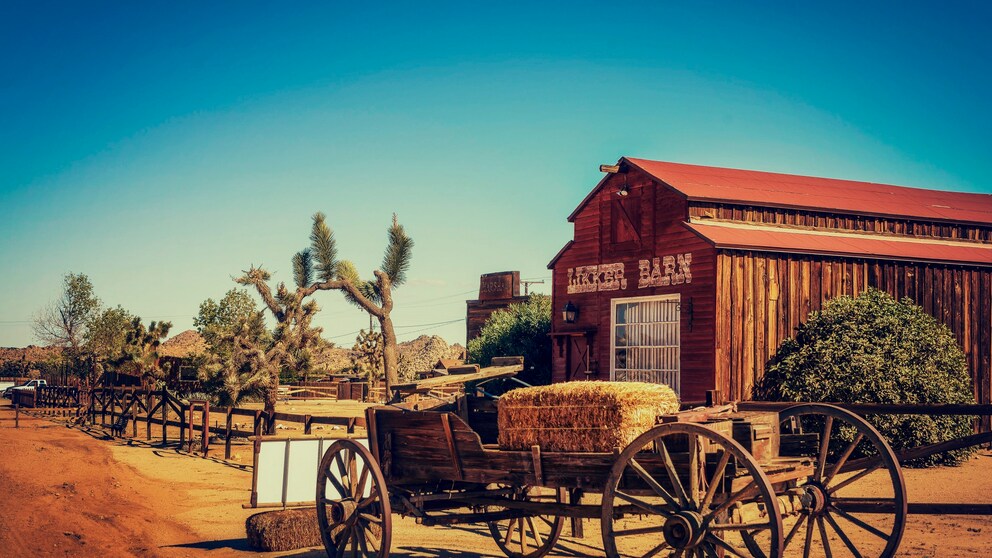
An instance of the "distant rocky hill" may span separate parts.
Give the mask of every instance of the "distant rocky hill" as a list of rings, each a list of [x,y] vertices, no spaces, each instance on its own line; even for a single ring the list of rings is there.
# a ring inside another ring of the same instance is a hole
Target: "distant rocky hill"
[[[0,366],[9,361],[30,363],[37,362],[43,362],[60,353],[61,349],[57,347],[42,347],[34,345],[30,345],[24,348],[0,347]]]
[[[401,375],[428,370],[440,359],[462,359],[466,350],[459,344],[450,345],[441,337],[424,335],[415,339],[398,344]],[[197,331],[189,330],[180,333],[163,342],[158,350],[162,356],[180,357],[193,356],[206,351],[206,343]],[[20,362],[42,362],[61,351],[56,347],[42,347],[31,345],[24,348],[8,348],[0,347],[0,366],[9,361]],[[352,362],[350,347],[346,348],[329,346],[319,349],[314,356],[316,368],[335,372],[349,367]]]
[[[162,343],[159,347],[159,352],[160,356],[181,357],[194,356],[205,352],[207,347],[206,343],[202,336],[195,330],[186,330],[170,338]]]
[[[441,337],[424,335],[410,341],[398,343],[400,375],[430,370],[439,359],[459,359],[464,357],[465,349],[459,344],[450,345]],[[352,363],[352,351],[348,348],[335,347],[322,350],[314,359],[317,368],[329,371],[337,371],[350,367]]]

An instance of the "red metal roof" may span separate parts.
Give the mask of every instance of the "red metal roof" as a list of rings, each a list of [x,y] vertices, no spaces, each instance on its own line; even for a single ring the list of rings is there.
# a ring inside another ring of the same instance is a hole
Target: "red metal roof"
[[[793,253],[862,257],[872,259],[890,259],[973,265],[992,265],[992,245],[957,241],[935,241],[901,237],[824,232],[722,223],[709,223],[691,222],[684,225],[718,248]]]
[[[710,167],[623,157],[621,163],[625,160],[693,200],[719,201],[762,206],[802,208],[845,213],[909,217],[920,219],[992,224],[992,195],[920,189],[864,182],[790,175],[766,172]]]

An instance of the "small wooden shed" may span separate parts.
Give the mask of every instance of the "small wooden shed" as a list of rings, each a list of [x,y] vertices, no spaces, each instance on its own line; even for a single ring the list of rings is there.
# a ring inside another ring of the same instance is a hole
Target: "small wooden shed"
[[[638,380],[671,384],[688,401],[703,400],[706,390],[717,389],[727,398],[747,400],[769,357],[809,314],[837,295],[855,295],[873,286],[899,298],[908,297],[951,328],[967,356],[977,401],[989,404],[992,357],[992,196],[633,159],[621,158],[567,219],[574,224],[574,236],[548,264],[553,273],[553,377],[556,382],[580,379]],[[565,322],[565,307],[575,314],[570,324]]]

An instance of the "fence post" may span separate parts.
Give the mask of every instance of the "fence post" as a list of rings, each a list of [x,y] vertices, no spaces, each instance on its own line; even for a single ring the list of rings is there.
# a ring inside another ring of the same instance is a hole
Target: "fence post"
[[[203,457],[207,457],[209,449],[209,401],[204,401],[202,419],[202,447]]]
[[[312,422],[312,416],[308,414],[304,414],[304,434],[309,435],[311,434]]]
[[[133,406],[132,417],[132,437],[137,439],[137,429],[138,411],[139,407],[138,402],[138,391],[134,390],[131,394],[131,403],[129,406],[129,408]]]
[[[226,422],[225,445],[225,459],[229,460],[231,457],[231,436],[233,413],[233,407],[228,405],[226,415]]]
[[[152,421],[152,417],[154,406],[154,396],[153,391],[149,390],[145,392],[146,402],[146,441],[150,441],[152,436],[152,431],[151,427]]]
[[[255,412],[253,426],[254,436],[259,436],[260,434],[261,421],[262,411],[256,410]]]
[[[168,419],[167,415],[168,411],[168,393],[164,387],[163,387],[161,391],[162,422],[162,444],[164,447],[167,443],[167,433]]]
[[[18,401],[14,403],[15,413],[15,428],[19,428],[19,399]]]
[[[117,390],[113,388],[111,392],[110,403],[110,418],[112,425],[116,420],[117,395]]]

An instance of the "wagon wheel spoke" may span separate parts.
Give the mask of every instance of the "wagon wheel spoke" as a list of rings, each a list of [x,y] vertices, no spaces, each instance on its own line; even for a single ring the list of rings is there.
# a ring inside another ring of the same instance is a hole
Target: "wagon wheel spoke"
[[[816,517],[821,539],[823,543],[823,549],[825,554],[825,558],[832,558],[832,552],[827,535],[824,521],[822,517]]]
[[[334,454],[334,461],[337,466],[342,479],[347,475],[346,466],[341,456],[340,452]]]
[[[822,481],[823,486],[828,486],[831,481],[841,470],[853,452],[864,438],[864,433],[859,432],[855,438],[845,449],[838,461],[834,465],[830,472]]]
[[[351,546],[352,554],[357,557],[358,555],[358,541],[359,537],[354,527],[352,527]]]
[[[803,551],[803,558],[809,558],[809,554],[812,546],[812,538],[814,526],[814,522],[811,520],[807,522],[805,540],[805,545]]]
[[[347,548],[348,543],[351,537],[352,533],[350,529],[343,529],[340,536],[339,540],[335,542],[336,550],[336,557],[341,558],[343,557]]]
[[[381,525],[382,523],[382,519],[374,515],[366,513],[358,513],[359,518],[369,522]]]
[[[364,494],[366,485],[369,478],[369,467],[364,467],[360,476],[356,484],[355,496],[362,497]]]
[[[707,540],[731,554],[740,558],[753,558],[753,556],[749,556],[741,553],[738,549],[728,543],[719,537],[711,533],[707,533],[706,540]]]
[[[664,528],[664,525],[656,525],[658,526],[645,527],[614,531],[613,535],[618,537],[635,535],[633,536],[648,534],[663,532]]]
[[[759,523],[713,523],[708,526],[711,531],[742,531],[742,536],[746,535],[749,537],[753,537],[753,531],[766,530],[771,528],[771,524],[766,522]]]
[[[363,556],[369,553],[368,548],[366,541],[366,533],[364,527],[360,523],[355,527],[356,531],[356,534],[354,538],[358,540],[358,543],[361,549]]]
[[[518,518],[518,528],[520,536],[520,546],[521,554],[523,555],[527,554],[527,536],[523,518]]]
[[[354,454],[351,452],[346,450],[345,457],[346,472],[348,487],[350,489],[352,497],[357,497],[355,483],[356,479],[355,474],[355,463]]]
[[[730,456],[729,452],[723,451],[713,475],[709,481],[706,494],[700,504],[699,510],[704,512],[710,504],[717,490],[722,484],[722,480],[729,462]]]
[[[827,489],[828,493],[832,494],[841,489],[854,483],[868,475],[882,468],[885,464],[883,461],[879,460],[870,467],[859,472],[836,485]]]
[[[825,518],[847,547],[855,558],[863,558],[861,554],[855,545],[837,523],[830,513],[828,513],[821,516]]]
[[[755,489],[758,485],[756,480],[752,479],[747,485],[732,495],[718,507],[704,517],[704,521],[711,521],[715,516],[731,507],[735,503],[739,501],[745,497],[749,491]]]
[[[513,531],[516,526],[516,519],[511,519],[508,525],[507,530],[504,536],[503,542],[504,546],[509,546],[512,536]]]
[[[377,554],[379,552],[379,548],[378,544],[376,544],[375,538],[370,535],[371,534],[366,533],[367,541],[367,543],[371,546],[373,551]]]
[[[888,540],[890,535],[882,531],[851,514],[841,509],[831,505],[830,509],[845,518],[850,522],[884,540]]]
[[[795,535],[804,523],[808,518],[807,514],[802,514],[790,530],[784,540],[783,549],[787,548],[789,544]]]
[[[747,547],[754,549],[758,552],[761,553],[759,546],[757,542],[754,538],[755,531],[741,531],[741,537]],[[772,527],[769,524],[768,528]]]
[[[705,475],[705,460],[700,461],[700,445],[697,437],[689,435],[688,438],[688,453],[689,457],[688,466],[688,481],[687,494],[688,500],[687,505],[691,507],[699,503],[699,493],[700,477]],[[703,468],[703,475],[700,474],[700,468]]]
[[[827,456],[829,448],[830,435],[831,435],[833,423],[833,417],[828,415],[825,421],[823,433],[820,441],[820,445],[816,468],[814,476],[814,480],[818,482],[822,479],[825,468]]]
[[[660,515],[667,518],[673,515],[669,511],[651,504],[616,489],[615,495],[620,498],[621,498],[650,513]]]
[[[332,471],[328,468],[326,472],[326,477],[329,483],[338,491],[339,499],[346,498],[348,495],[344,487],[340,482],[334,475]],[[331,501],[333,500],[328,500],[324,499],[327,501]]]
[[[688,507],[689,501],[686,491],[676,471],[666,445],[663,439],[658,439],[656,443],[660,449],[667,474],[683,507]],[[633,465],[634,461],[632,458],[631,462]],[[691,435],[688,437],[692,438],[695,437]]]
[[[373,503],[379,499],[378,487],[374,486],[371,491],[370,495],[366,498],[359,501],[357,505],[357,508],[361,509],[366,507]]]
[[[526,519],[526,521],[531,530],[535,542],[537,547],[543,546],[544,543],[543,538],[540,534],[534,523],[532,518],[528,516]]]
[[[664,499],[666,503],[676,509],[680,509],[681,507],[674,497],[652,477],[648,471],[644,469],[636,459],[630,458],[630,466],[649,486],[653,490]],[[684,501],[684,495],[679,497]],[[632,501],[632,503],[638,503]]]

